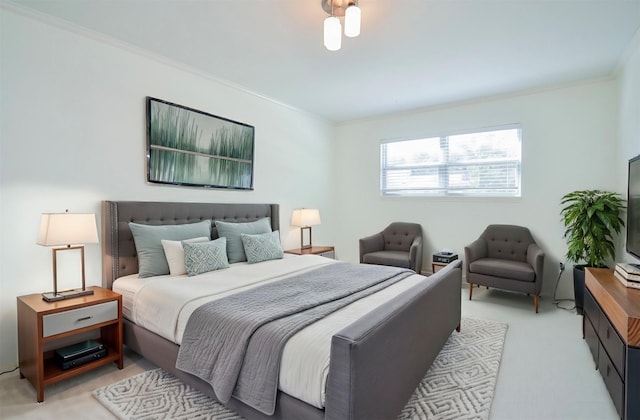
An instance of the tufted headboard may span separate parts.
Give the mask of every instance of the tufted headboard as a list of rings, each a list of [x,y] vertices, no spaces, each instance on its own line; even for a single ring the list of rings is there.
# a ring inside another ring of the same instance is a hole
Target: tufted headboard
[[[103,286],[110,289],[114,280],[120,277],[138,272],[138,263],[133,236],[128,224],[130,222],[155,225],[193,223],[208,219],[212,221],[212,240],[218,237],[214,221],[218,220],[232,222],[249,222],[268,217],[271,221],[272,230],[279,230],[279,204],[225,203],[191,203],[169,202],[109,201],[102,201],[102,242]]]

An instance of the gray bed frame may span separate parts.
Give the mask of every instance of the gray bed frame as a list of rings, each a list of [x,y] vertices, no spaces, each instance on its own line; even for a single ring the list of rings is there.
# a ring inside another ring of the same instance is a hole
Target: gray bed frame
[[[321,410],[282,392],[278,392],[276,414],[267,416],[232,398],[227,406],[247,419],[396,419],[454,329],[459,331],[461,316],[461,267],[457,261],[343,329],[332,338],[330,364],[327,386],[325,409]],[[104,201],[102,207],[103,286],[110,289],[113,281],[122,276],[137,273],[137,257],[129,222],[144,223],[153,225],[190,223],[208,219],[235,222],[247,222],[266,217],[270,218],[273,231],[279,229],[279,208],[277,204],[248,204]],[[178,350],[177,345],[125,319],[124,324],[124,343],[131,349],[186,383],[215,398],[211,387],[201,379],[174,368]],[[212,230],[212,238],[217,238],[215,226]]]

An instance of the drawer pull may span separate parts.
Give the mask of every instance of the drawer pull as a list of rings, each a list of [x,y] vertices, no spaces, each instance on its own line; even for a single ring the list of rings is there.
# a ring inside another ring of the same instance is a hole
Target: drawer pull
[[[610,332],[609,328],[607,328],[606,333],[606,338],[609,339],[610,339]]]
[[[79,322],[88,320],[92,318],[92,316],[84,316],[86,317],[78,318],[76,322]]]

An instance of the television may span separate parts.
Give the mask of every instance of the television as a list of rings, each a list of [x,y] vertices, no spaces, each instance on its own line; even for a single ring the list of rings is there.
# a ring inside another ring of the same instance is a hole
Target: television
[[[627,212],[626,235],[627,233],[626,248],[627,252],[640,259],[640,155],[629,160],[628,173],[628,189]]]

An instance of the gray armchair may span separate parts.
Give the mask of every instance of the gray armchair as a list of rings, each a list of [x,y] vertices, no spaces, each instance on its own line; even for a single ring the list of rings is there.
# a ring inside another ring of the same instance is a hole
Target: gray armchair
[[[422,229],[420,224],[401,222],[394,222],[384,229],[383,231],[359,240],[360,263],[394,266],[412,269],[417,273],[420,273],[422,265]]]
[[[525,227],[510,225],[489,225],[477,240],[465,247],[466,280],[469,285],[469,297],[471,301],[474,284],[530,294],[534,294],[534,304],[536,313],[538,313],[539,297],[542,287],[544,260],[545,254],[535,242],[529,230]]]

